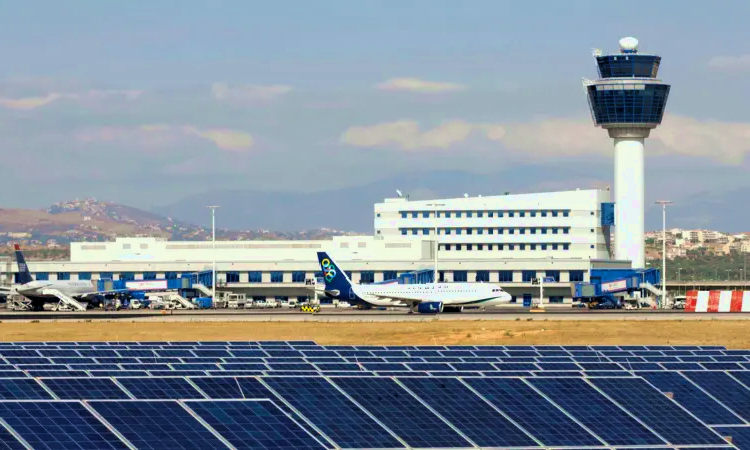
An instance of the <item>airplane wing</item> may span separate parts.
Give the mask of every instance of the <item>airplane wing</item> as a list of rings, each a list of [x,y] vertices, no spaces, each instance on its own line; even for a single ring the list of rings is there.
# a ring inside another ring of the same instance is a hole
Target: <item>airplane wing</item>
[[[82,293],[76,294],[71,297],[76,298],[80,298],[87,297],[93,295],[101,295],[117,293],[129,292],[133,292],[132,290],[126,289],[112,289],[114,290],[98,291],[94,291],[86,293]]]
[[[381,300],[385,300],[387,301],[405,303],[408,305],[418,304],[423,302],[427,300],[421,299],[408,297],[396,295],[388,295],[368,294],[376,297]]]

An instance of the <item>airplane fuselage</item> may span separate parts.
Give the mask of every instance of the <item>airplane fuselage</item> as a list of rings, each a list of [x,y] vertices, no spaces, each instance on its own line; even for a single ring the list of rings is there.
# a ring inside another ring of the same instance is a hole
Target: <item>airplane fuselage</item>
[[[16,292],[21,295],[38,300],[45,299],[54,300],[57,298],[52,294],[44,291],[46,290],[56,290],[68,296],[73,297],[84,294],[89,294],[98,290],[93,281],[46,281],[36,280],[16,287]]]
[[[407,306],[408,301],[421,302],[441,302],[447,306],[494,306],[511,302],[511,296],[496,285],[488,283],[436,283],[406,285],[393,283],[381,285],[353,285],[349,297],[353,294],[363,301],[376,306],[392,306],[396,305]]]

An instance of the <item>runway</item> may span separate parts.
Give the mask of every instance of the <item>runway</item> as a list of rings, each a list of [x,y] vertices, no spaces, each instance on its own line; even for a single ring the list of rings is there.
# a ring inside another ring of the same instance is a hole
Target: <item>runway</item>
[[[412,322],[435,321],[631,321],[684,321],[707,320],[750,320],[750,313],[688,313],[678,310],[648,310],[644,311],[602,310],[573,310],[559,308],[538,312],[522,308],[505,308],[500,310],[490,311],[467,311],[460,313],[426,314],[409,314],[403,311],[366,311],[325,309],[317,314],[304,313],[297,310],[216,310],[120,311],[60,312],[13,312],[9,311],[0,313],[0,321],[27,322],[55,321],[61,322],[128,321],[151,322]]]

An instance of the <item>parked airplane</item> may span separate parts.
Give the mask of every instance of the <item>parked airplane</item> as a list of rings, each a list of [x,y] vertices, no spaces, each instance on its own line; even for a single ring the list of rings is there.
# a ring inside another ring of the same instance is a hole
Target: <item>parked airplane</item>
[[[510,303],[512,297],[499,286],[489,283],[465,283],[461,282],[447,283],[405,284],[394,283],[353,285],[346,274],[325,251],[317,253],[325,282],[325,293],[330,297],[352,303],[362,303],[374,306],[408,306],[413,313],[415,307],[418,312],[429,313],[436,313],[446,311],[461,311],[464,306],[493,306]]]
[[[18,285],[14,287],[15,292],[31,300],[31,310],[42,311],[45,303],[57,303],[62,302],[75,309],[86,308],[84,304],[100,302],[103,294],[122,292],[124,290],[98,291],[96,281],[80,281],[62,280],[52,281],[34,280],[29,269],[19,245],[14,244],[15,256],[18,268]]]

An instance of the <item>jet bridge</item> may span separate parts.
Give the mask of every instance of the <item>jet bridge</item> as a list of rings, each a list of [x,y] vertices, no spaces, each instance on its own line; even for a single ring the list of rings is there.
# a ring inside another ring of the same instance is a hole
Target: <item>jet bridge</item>
[[[654,286],[660,284],[660,271],[656,269],[591,269],[590,276],[590,282],[579,282],[571,283],[572,296],[574,300],[591,304],[592,302],[609,307],[616,307],[620,304],[619,297],[632,298],[636,292],[648,291],[661,296],[661,291]]]

